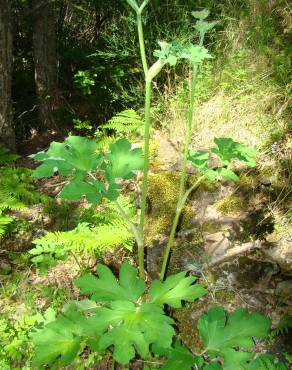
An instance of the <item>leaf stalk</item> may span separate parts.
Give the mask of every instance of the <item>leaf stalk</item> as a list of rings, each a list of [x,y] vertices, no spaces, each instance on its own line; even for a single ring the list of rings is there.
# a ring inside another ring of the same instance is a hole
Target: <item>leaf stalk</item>
[[[190,91],[190,100],[188,114],[187,125],[186,129],[184,151],[183,153],[182,164],[179,192],[175,215],[166,247],[164,253],[161,271],[160,274],[160,278],[162,281],[165,277],[168,262],[171,250],[173,248],[174,240],[175,235],[179,220],[180,215],[188,196],[194,188],[198,186],[202,181],[204,177],[203,175],[187,192],[185,189],[187,174],[187,165],[189,148],[191,143],[191,135],[193,127],[194,121],[195,97],[196,89],[199,66],[198,62],[192,65],[192,75]],[[200,46],[204,45],[203,44],[204,38],[204,34],[201,34],[200,41]]]

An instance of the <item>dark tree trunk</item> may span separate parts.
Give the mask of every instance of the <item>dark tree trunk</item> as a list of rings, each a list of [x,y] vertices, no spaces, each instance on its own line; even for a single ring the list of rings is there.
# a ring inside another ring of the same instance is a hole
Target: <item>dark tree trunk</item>
[[[56,34],[54,14],[53,3],[46,0],[47,1],[33,0],[33,39],[34,53],[35,75],[35,82],[38,99],[38,109],[41,129],[53,129],[57,127],[56,122],[56,115],[58,107],[58,101],[57,66],[56,41]]]
[[[11,10],[11,0],[0,0],[0,142],[12,150],[15,151],[15,136],[13,124],[12,102],[11,97],[12,60],[12,49]]]

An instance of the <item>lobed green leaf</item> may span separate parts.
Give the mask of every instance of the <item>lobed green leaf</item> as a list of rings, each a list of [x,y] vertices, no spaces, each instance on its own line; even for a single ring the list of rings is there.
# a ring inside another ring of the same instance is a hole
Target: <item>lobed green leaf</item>
[[[110,152],[104,157],[109,163],[108,167],[104,167],[109,182],[113,182],[114,179],[121,179],[119,178],[128,179],[134,176],[133,171],[142,169],[144,161],[143,161],[141,149],[137,148],[135,149],[131,149],[131,144],[125,139],[121,139],[110,145]]]
[[[162,305],[167,304],[174,308],[180,308],[182,304],[182,301],[187,301],[192,302],[196,299],[204,296],[207,292],[201,285],[197,284],[193,285],[193,283],[197,278],[193,276],[185,277],[186,273],[182,272],[177,274],[169,276],[164,282],[157,280],[153,282],[149,291],[150,295],[150,302],[155,304]]]
[[[154,353],[158,355],[167,357],[167,361],[161,369],[162,370],[178,370],[176,369],[192,370],[194,365],[202,366],[204,362],[202,358],[198,356],[194,356],[189,350],[181,345],[180,341],[176,340],[172,348],[161,348],[157,346],[153,346]]]
[[[209,355],[213,358],[220,357],[224,358],[224,364],[223,368],[226,370],[231,370],[236,364],[240,369],[239,365],[246,362],[252,355],[248,352],[237,351],[235,348],[239,347],[249,349],[249,350],[253,348],[254,344],[253,338],[263,338],[267,336],[271,325],[270,320],[257,312],[250,314],[244,309],[239,309],[235,311],[227,318],[226,313],[222,307],[214,307],[209,310],[207,314],[203,314],[198,321],[198,327],[199,331]]]
[[[137,278],[137,270],[126,262],[122,266],[120,272],[120,285],[109,268],[100,264],[97,266],[98,278],[90,274],[87,274],[77,279],[76,284],[80,289],[83,294],[90,295],[92,300],[99,302],[111,302],[115,301],[128,300],[135,303],[145,291],[145,282],[141,279]]]
[[[205,19],[209,16],[210,12],[208,9],[204,9],[200,11],[194,11],[191,13],[193,17],[200,20],[204,20]]]
[[[244,162],[250,167],[254,167],[256,164],[254,157],[255,157],[257,152],[254,148],[246,146],[237,142],[230,138],[215,138],[214,141],[218,148],[212,148],[211,151],[217,155],[222,161],[225,165],[229,165],[232,160],[239,160]]]

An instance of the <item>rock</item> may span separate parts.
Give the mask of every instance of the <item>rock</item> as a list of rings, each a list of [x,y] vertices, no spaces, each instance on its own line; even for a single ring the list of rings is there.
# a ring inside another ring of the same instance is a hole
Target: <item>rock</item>
[[[292,280],[285,280],[287,281],[282,281],[278,283],[275,290],[275,294],[276,294],[283,297],[291,297],[292,295]]]
[[[206,234],[204,235],[206,243],[205,245],[205,249],[208,255],[213,256],[223,255],[230,246],[230,240],[226,237],[226,233],[222,232],[218,232],[216,233]]]
[[[146,254],[146,260],[147,272],[151,279],[159,279],[159,275],[161,267],[163,252],[165,247],[165,243],[160,242],[156,242],[154,245],[150,246],[145,250]]]
[[[287,240],[282,240],[277,243],[275,243],[273,247],[265,249],[262,251],[267,259],[278,264],[284,272],[292,276],[292,250],[291,241]]]

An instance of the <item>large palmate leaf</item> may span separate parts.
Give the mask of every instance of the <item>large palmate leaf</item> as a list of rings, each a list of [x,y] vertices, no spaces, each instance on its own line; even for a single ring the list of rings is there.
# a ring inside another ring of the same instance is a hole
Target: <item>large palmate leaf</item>
[[[207,22],[201,19],[194,26],[197,31],[203,34],[207,33],[209,31],[215,27],[218,22],[219,21]]]
[[[104,323],[108,323],[108,329],[101,337],[99,342],[91,343],[92,350],[103,351],[110,346],[114,346],[113,354],[115,359],[122,364],[126,364],[135,356],[136,350],[140,356],[145,357],[149,351],[150,344],[154,344],[165,347],[170,347],[174,331],[172,326],[173,320],[165,315],[162,308],[154,304],[144,303],[138,307],[133,303],[128,301],[116,301],[111,304],[110,308],[104,308],[99,310],[95,318],[97,323],[101,325]]]
[[[253,338],[262,338],[267,336],[270,328],[270,320],[258,313],[248,314],[245,309],[239,309],[235,311],[227,318],[226,314],[223,308],[219,307],[214,307],[209,310],[207,314],[203,314],[198,321],[198,328],[201,336],[202,336],[206,349],[211,357],[220,357],[224,358],[224,364],[223,368],[226,370],[232,369],[235,364],[239,367],[241,363],[245,363],[252,355],[248,352],[242,352],[236,351],[234,347],[240,346],[241,348],[252,349],[254,345]]]
[[[288,370],[287,366],[283,363],[276,363],[275,359],[272,355],[266,354],[265,354],[256,358],[248,364],[247,365],[243,365],[242,369],[247,370]]]
[[[97,144],[93,141],[83,137],[75,136],[70,136],[62,143],[52,142],[47,152],[39,152],[31,157],[44,163],[33,172],[33,177],[39,178],[52,176],[56,172],[66,176],[73,175],[80,179],[83,179],[88,171],[94,171],[98,165],[100,165],[103,157],[96,153],[97,148]]]
[[[160,43],[159,41],[160,50],[158,49],[154,51],[153,55],[160,59],[161,60],[166,64],[168,64],[172,66],[176,65],[177,62],[180,57],[180,53],[181,45],[174,43],[170,43],[162,41]]]
[[[217,170],[218,174],[219,175],[223,178],[227,180],[238,181],[241,179],[234,173],[235,172],[227,168],[222,167],[224,168],[220,168]]]
[[[91,295],[92,300],[99,302],[108,302],[126,300],[136,302],[145,291],[145,282],[141,279],[137,278],[137,270],[126,262],[124,262],[120,270],[120,278],[119,283],[109,268],[100,264],[97,266],[98,278],[90,274],[85,275],[76,280],[76,284],[80,289],[83,294]]]
[[[224,164],[227,165],[233,160],[239,160],[244,162],[250,167],[254,167],[256,164],[254,158],[256,155],[256,151],[254,148],[246,146],[237,142],[230,138],[215,138],[214,141],[218,148],[212,148],[211,151],[219,156],[219,157]]]
[[[38,331],[31,336],[36,349],[33,361],[33,366],[39,366],[47,364],[54,364],[56,360],[59,366],[65,366],[71,363],[80,351],[82,339],[82,324],[84,320],[82,316],[78,312],[73,310],[69,310],[66,315],[60,317],[54,321],[49,323],[44,329]]]
[[[129,179],[134,175],[133,171],[143,169],[143,163],[142,152],[140,148],[131,149],[131,144],[125,139],[121,139],[114,143],[110,145],[110,151],[105,157],[109,163],[108,167],[105,167],[105,170],[108,176],[108,180],[121,178],[125,179]]]
[[[204,9],[200,11],[194,11],[191,13],[193,17],[200,20],[204,20],[205,19],[209,16],[210,12],[208,9]]]
[[[197,64],[202,62],[206,59],[211,59],[212,57],[211,55],[205,47],[199,45],[189,44],[184,47],[184,48],[181,53],[181,57],[182,59],[186,59],[193,64]]]
[[[212,362],[207,365],[203,367],[203,370],[222,370],[222,366],[217,362]]]
[[[137,148],[132,150],[131,145],[126,139],[119,140],[110,146],[110,152],[106,154],[101,153],[97,153],[98,143],[83,137],[75,136],[70,136],[62,143],[52,142],[47,152],[40,152],[32,156],[34,159],[44,162],[32,173],[35,178],[49,177],[58,172],[62,175],[69,177],[69,182],[59,194],[62,199],[73,201],[77,201],[85,197],[89,203],[98,204],[103,196],[113,201],[117,199],[120,194],[121,185],[118,180],[123,179],[128,179],[134,176],[134,171],[141,169],[143,165],[142,150]]]
[[[94,179],[90,179],[90,180],[86,182],[77,180],[70,183],[65,186],[61,192],[60,195],[61,198],[67,200],[76,201],[80,199],[85,196],[89,203],[98,204],[102,198],[102,194],[105,193],[105,188],[103,183]]]
[[[153,346],[154,353],[158,355],[167,357],[167,361],[161,369],[162,370],[176,370],[181,369],[188,370],[192,370],[194,365],[201,366],[204,364],[204,360],[200,356],[195,356],[186,348],[181,345],[180,341],[176,340],[172,348],[160,348],[156,346]]]
[[[219,362],[212,362],[207,365],[203,367],[203,370],[235,370],[233,369],[240,370],[288,370],[287,366],[283,363],[276,362],[274,356],[267,354],[261,355],[257,358],[246,361],[246,358],[250,358],[252,356],[248,353],[244,352],[240,352],[233,350],[233,353],[229,355],[223,365],[219,364]]]
[[[177,274],[169,276],[164,282],[157,280],[153,282],[149,292],[150,292],[150,301],[155,304],[162,305],[167,304],[174,308],[180,308],[182,304],[182,301],[187,301],[191,302],[198,298],[200,298],[208,292],[199,284],[192,285],[197,278],[193,276],[185,277],[185,271]]]
[[[218,175],[218,171],[209,168],[208,164],[210,157],[209,153],[205,151],[199,150],[200,151],[191,150],[189,153],[188,159],[191,163],[192,165],[198,169],[198,171],[205,175],[208,180],[212,182],[216,179]]]
[[[214,141],[218,148],[213,148],[210,150],[218,156],[222,163],[221,167],[214,169],[210,168],[208,163],[210,159],[210,155],[207,151],[199,150],[191,150],[189,153],[188,160],[190,160],[191,164],[198,169],[198,171],[205,175],[205,177],[210,181],[214,181],[217,177],[222,178],[228,180],[235,181],[239,181],[239,178],[234,171],[229,168],[232,161],[235,160],[239,160],[245,162],[248,166],[253,167],[256,163],[254,159],[256,154],[256,150],[252,148],[236,142],[229,138],[215,138]]]

